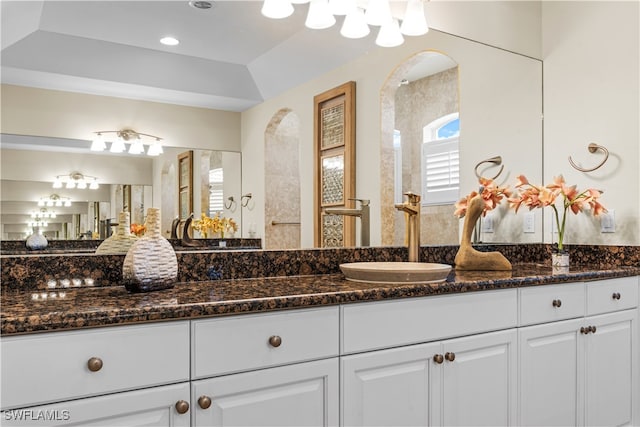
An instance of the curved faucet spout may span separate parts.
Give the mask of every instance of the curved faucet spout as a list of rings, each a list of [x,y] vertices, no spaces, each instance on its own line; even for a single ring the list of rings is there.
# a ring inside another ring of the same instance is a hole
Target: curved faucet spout
[[[405,243],[408,248],[408,258],[409,262],[419,262],[420,233],[421,207],[420,201],[421,199],[420,195],[410,192],[405,193],[409,200],[401,204],[395,204],[395,208],[405,213],[406,224]]]

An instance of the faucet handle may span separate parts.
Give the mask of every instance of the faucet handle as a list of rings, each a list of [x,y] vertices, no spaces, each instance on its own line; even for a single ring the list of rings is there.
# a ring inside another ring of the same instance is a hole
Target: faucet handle
[[[410,191],[408,191],[403,194],[408,197],[408,202],[412,204],[418,204],[421,200],[421,196],[418,194],[414,193]]]
[[[347,199],[349,200],[356,201],[361,203],[363,207],[364,206],[369,206],[370,202],[370,199],[364,199],[352,198]]]

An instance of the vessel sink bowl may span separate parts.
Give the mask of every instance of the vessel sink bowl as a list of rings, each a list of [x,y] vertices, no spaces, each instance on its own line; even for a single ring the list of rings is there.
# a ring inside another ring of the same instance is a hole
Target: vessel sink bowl
[[[432,263],[404,262],[358,262],[340,264],[340,268],[347,280],[372,283],[435,283],[444,281],[447,277],[452,267],[446,264]]]

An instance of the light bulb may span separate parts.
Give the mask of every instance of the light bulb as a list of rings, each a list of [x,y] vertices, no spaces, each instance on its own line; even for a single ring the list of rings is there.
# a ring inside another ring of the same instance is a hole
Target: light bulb
[[[87,188],[87,184],[85,180],[82,178],[78,180],[76,185],[78,189],[85,189]]]
[[[336,21],[329,8],[328,0],[311,0],[309,7],[308,14],[305,23],[305,27],[312,29],[325,29],[334,25]]]
[[[400,29],[401,33],[410,36],[418,36],[426,34],[428,32],[429,28],[426,21],[424,10],[424,5],[423,0],[409,0]]]
[[[64,204],[65,207],[69,207],[71,206],[71,202],[70,200],[66,200]]]
[[[74,181],[72,180],[68,180],[66,183],[66,184],[65,188],[70,189],[74,189],[75,187],[76,186]]]
[[[98,185],[97,179],[94,178],[91,182],[89,186],[89,189],[98,189],[99,187],[99,183]]]
[[[40,199],[37,204],[37,206],[39,206],[40,207],[45,206],[45,201],[42,199]]]
[[[163,153],[162,145],[158,142],[153,142],[149,147],[147,151],[147,155],[150,156],[157,156]]]
[[[62,188],[62,182],[60,178],[58,177],[56,177],[53,183],[52,187],[55,188]]]
[[[55,205],[56,207],[60,207],[64,205],[63,204],[61,200],[56,200]]]
[[[291,1],[285,0],[264,0],[261,12],[266,17],[274,19],[282,19],[287,17],[291,15],[294,11]]]

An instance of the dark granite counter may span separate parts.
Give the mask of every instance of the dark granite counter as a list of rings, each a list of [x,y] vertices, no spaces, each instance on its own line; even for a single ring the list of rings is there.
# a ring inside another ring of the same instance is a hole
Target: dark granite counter
[[[371,284],[347,281],[342,274],[234,279],[177,283],[174,288],[150,293],[130,294],[122,286],[53,288],[45,290],[5,289],[2,295],[2,305],[0,313],[2,335],[84,328],[123,324],[197,318],[331,305],[349,303],[499,289],[640,275],[640,266],[620,266],[584,265],[572,267],[568,273],[555,274],[547,264],[515,264],[513,271],[503,272],[451,272],[446,281],[438,284]]]

